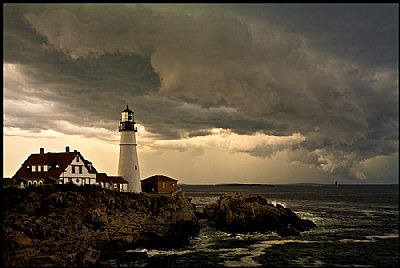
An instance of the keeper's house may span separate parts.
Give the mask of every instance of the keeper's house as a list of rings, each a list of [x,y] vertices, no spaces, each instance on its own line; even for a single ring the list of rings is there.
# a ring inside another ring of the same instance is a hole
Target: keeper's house
[[[40,154],[31,154],[12,178],[14,179],[16,184],[22,188],[32,185],[55,184],[63,184],[72,183],[76,185],[98,185],[103,188],[121,191],[127,191],[128,182],[121,177],[115,176],[109,176],[105,173],[98,173],[90,161],[86,160],[76,149],[72,153],[67,145],[65,152],[55,153],[44,153],[44,148],[40,148]]]
[[[163,175],[155,175],[143,180],[141,180],[142,190],[143,192],[152,193],[172,193],[176,191],[177,189],[177,180],[168,177]]]

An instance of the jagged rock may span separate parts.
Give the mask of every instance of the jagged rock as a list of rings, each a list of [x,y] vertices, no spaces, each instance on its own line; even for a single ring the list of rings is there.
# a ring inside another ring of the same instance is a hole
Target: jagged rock
[[[55,267],[64,266],[93,266],[112,249],[122,252],[126,249],[144,245],[149,248],[180,245],[188,242],[190,238],[197,235],[200,227],[193,206],[183,193],[170,197],[130,193],[122,193],[91,186],[56,185],[51,187],[41,187],[22,189],[4,188],[3,193],[3,260],[4,266],[51,266]]]
[[[280,203],[275,206],[269,203],[263,197],[248,194],[238,193],[223,196],[214,203],[207,205],[203,210],[204,217],[215,222],[217,228],[233,233],[264,232],[276,231],[279,235],[284,236],[300,235],[300,232],[304,231],[316,226],[312,221],[300,219],[295,213],[288,208],[284,208]]]

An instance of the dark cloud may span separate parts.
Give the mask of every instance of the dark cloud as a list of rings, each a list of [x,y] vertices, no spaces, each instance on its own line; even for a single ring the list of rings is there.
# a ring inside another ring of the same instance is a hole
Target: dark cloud
[[[234,133],[244,135],[261,134],[285,137],[299,132],[305,138],[295,142],[270,146],[262,138],[260,143],[238,150],[259,157],[269,157],[275,151],[292,148],[291,160],[312,165],[347,178],[364,179],[361,162],[376,156],[389,155],[398,152],[398,13],[396,5],[272,5],[186,6],[177,12],[144,5],[9,5],[4,5],[4,61],[18,69],[5,71],[5,126],[37,131],[41,129],[53,129],[66,133],[74,133],[77,128],[69,128],[53,122],[64,121],[75,126],[104,128],[111,131],[115,130],[119,112],[128,104],[134,107],[137,121],[160,140],[212,136],[211,128],[229,129]],[[21,99],[32,106],[21,105]]]
[[[318,49],[323,53],[333,54],[346,59],[357,62],[364,65],[375,66],[386,66],[392,68],[396,68],[398,64],[398,42],[399,38],[398,19],[398,4],[391,4],[275,4],[253,5],[239,5],[232,7],[239,14],[245,16],[256,17],[274,24],[283,31],[307,36],[311,46]]]

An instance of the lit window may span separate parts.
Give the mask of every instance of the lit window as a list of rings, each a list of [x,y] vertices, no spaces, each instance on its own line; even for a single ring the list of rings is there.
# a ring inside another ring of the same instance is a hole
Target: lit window
[[[128,121],[128,112],[123,112],[122,115],[122,120],[123,122]]]
[[[32,172],[36,172],[36,166],[34,165],[32,165]]]
[[[46,165],[44,165],[44,171],[47,172],[48,170],[48,166]]]

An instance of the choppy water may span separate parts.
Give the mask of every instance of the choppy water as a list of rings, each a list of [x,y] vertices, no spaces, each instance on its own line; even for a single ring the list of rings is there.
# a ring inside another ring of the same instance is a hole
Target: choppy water
[[[258,266],[279,267],[315,267],[322,266],[345,267],[378,267],[399,266],[399,198],[398,185],[342,185],[338,187],[330,186],[302,186],[294,185],[290,186],[248,185],[219,185],[213,186],[207,185],[180,185],[188,197],[192,198],[192,203],[196,204],[197,210],[202,211],[204,206],[216,200],[223,194],[233,192],[244,192],[260,195],[265,198],[271,203],[279,203],[289,208],[302,218],[311,220],[316,223],[318,227],[304,233],[299,237],[280,237],[275,233],[265,234],[257,233],[233,236],[227,233],[215,229],[211,223],[205,220],[201,220],[202,229],[199,236],[192,240],[191,244],[178,250],[146,250],[151,260],[157,260],[166,266],[183,267],[217,267],[221,266],[230,267]]]

